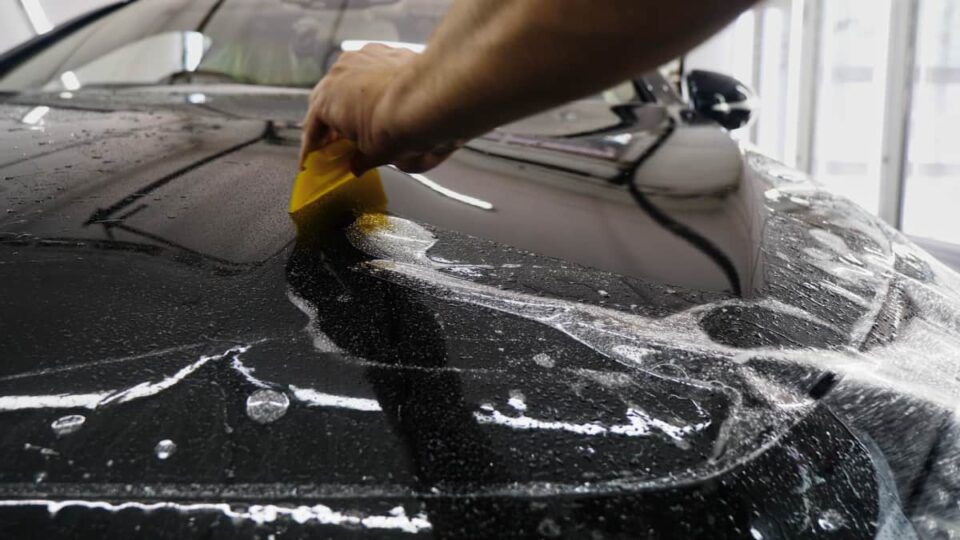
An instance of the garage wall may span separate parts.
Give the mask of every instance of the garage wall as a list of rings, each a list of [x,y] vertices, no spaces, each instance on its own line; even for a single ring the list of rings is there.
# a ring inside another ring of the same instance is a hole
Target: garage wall
[[[717,36],[688,55],[687,66],[729,72],[755,88],[764,106],[756,125],[737,134],[772,155],[807,172],[913,236],[935,240],[938,246],[960,245],[960,214],[952,208],[960,197],[960,31],[960,0],[769,0],[743,16]]]

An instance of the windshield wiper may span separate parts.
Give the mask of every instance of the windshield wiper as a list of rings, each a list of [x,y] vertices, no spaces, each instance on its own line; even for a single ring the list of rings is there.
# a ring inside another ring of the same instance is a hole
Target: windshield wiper
[[[138,81],[96,81],[82,84],[82,89],[116,89],[173,85],[180,84],[195,84],[190,78],[196,75],[202,78],[219,79],[214,84],[220,84],[227,83],[234,84],[257,85],[257,82],[247,78],[239,77],[223,72],[207,70],[185,70],[174,73],[154,82]]]
[[[220,82],[225,82],[241,84],[257,84],[257,82],[249,78],[239,76],[223,72],[211,70],[198,69],[196,70],[185,70],[174,73],[165,78],[161,84],[193,83],[193,77],[197,76],[204,78],[220,79]]]

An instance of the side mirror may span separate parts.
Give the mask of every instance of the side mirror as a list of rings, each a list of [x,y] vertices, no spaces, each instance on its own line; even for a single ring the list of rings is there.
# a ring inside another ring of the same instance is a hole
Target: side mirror
[[[695,70],[688,73],[685,78],[687,92],[694,110],[703,116],[712,119],[728,130],[733,130],[746,126],[755,119],[758,102],[756,95],[751,89],[733,77],[712,71]]]

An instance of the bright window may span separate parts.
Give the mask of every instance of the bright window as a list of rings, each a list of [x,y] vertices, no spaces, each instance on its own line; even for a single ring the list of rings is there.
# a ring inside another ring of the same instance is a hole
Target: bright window
[[[813,140],[813,175],[835,192],[848,197],[869,211],[877,213],[879,202],[885,104],[885,87],[891,0],[831,0],[822,3],[822,23]]]
[[[960,0],[766,0],[687,56],[687,67],[725,72],[753,86],[761,100],[757,125],[733,134],[756,144],[759,149],[791,166],[798,166],[836,192],[896,224],[897,208],[901,208],[902,226],[907,234],[960,245],[960,214],[953,207],[960,198]],[[903,80],[912,81],[912,90],[903,97]],[[894,198],[881,211],[881,194]],[[902,181],[902,199],[896,198]]]
[[[913,100],[910,128],[903,217],[904,230],[907,234],[960,244],[960,215],[956,208],[960,195],[960,32],[960,3],[956,0],[925,0],[921,3]]]

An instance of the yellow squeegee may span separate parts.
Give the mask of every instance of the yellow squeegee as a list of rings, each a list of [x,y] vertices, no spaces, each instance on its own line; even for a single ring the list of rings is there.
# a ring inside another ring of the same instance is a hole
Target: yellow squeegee
[[[357,178],[351,171],[351,160],[356,150],[350,141],[341,139],[309,154],[306,159],[304,168],[295,179],[288,212],[299,228],[309,227],[312,231],[345,227],[364,214],[382,214],[386,211],[387,201],[378,172],[374,168]]]

